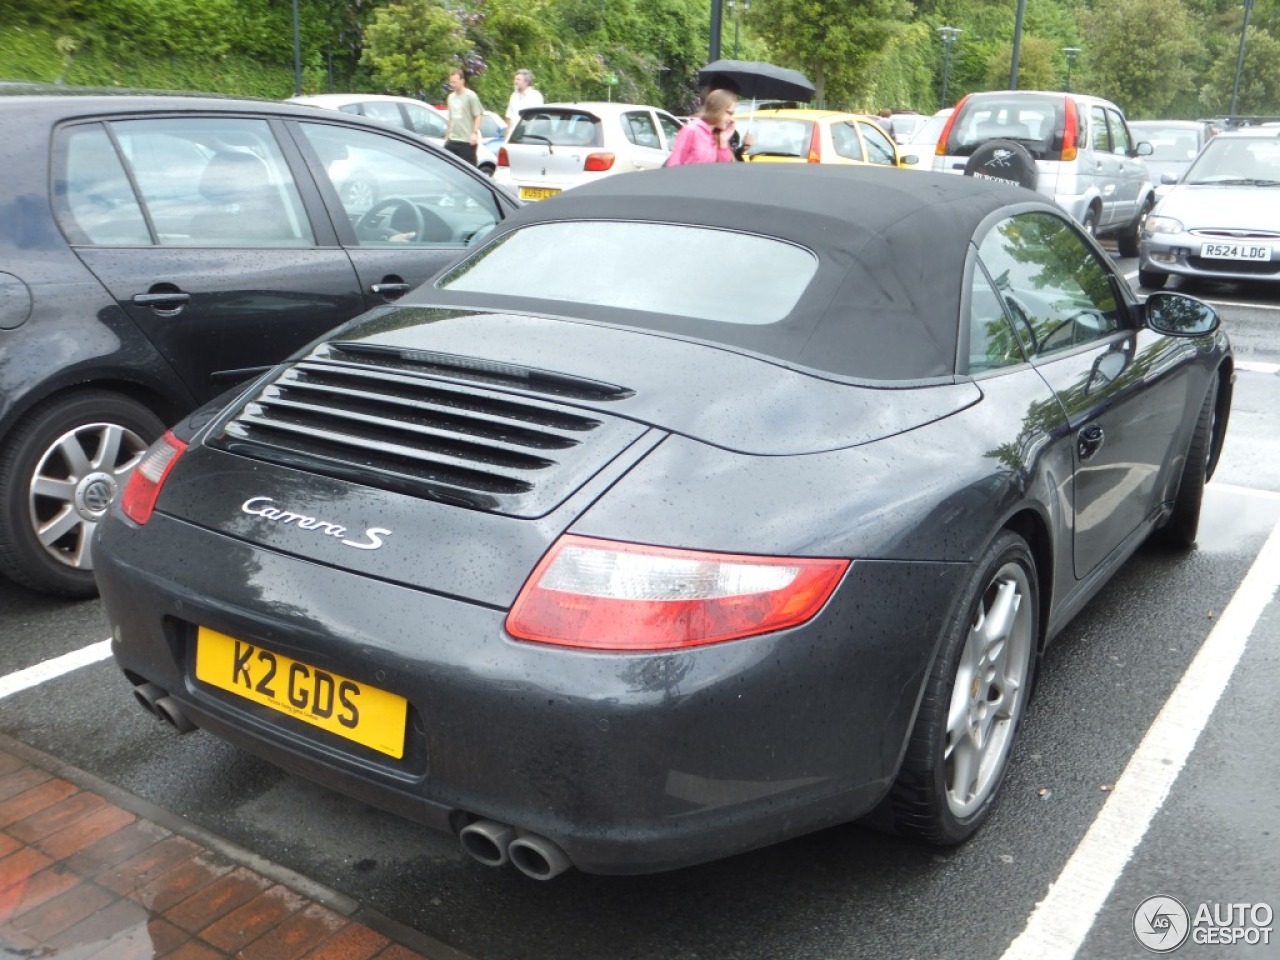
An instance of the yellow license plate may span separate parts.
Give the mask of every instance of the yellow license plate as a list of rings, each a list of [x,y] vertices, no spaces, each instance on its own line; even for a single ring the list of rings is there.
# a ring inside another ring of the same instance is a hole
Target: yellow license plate
[[[403,697],[336,675],[201,626],[197,636],[196,677],[204,682],[390,756],[401,759],[404,752],[407,701]]]
[[[557,188],[542,188],[520,187],[520,198],[524,200],[539,200],[548,198],[558,194],[562,191]]]

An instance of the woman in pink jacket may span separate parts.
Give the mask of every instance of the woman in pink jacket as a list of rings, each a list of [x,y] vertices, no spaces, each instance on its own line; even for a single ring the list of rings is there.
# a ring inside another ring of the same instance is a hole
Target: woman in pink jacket
[[[697,163],[735,162],[735,157],[729,143],[734,131],[734,116],[738,99],[733,92],[723,89],[716,89],[708,93],[700,113],[683,127],[677,135],[671,152],[665,166]]]

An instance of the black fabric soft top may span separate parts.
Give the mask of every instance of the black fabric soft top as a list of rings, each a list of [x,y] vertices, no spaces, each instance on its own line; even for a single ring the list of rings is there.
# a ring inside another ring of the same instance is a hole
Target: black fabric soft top
[[[711,339],[801,365],[877,381],[921,380],[954,375],[965,262],[973,236],[985,217],[1007,206],[1031,203],[1051,208],[1038,194],[1010,185],[957,176],[875,167],[740,163],[732,165],[694,165],[609,177],[517,211],[486,240],[495,240],[530,223],[551,221],[630,220],[705,225],[786,239],[813,251],[820,261],[817,273],[789,316],[775,324],[756,326],[720,325]],[[481,306],[485,296],[426,288],[410,298],[415,301]],[[714,282],[715,275],[731,276],[732,264],[682,264],[692,283]],[[653,317],[641,325],[705,339],[687,320]],[[637,321],[590,306],[584,318],[633,324]],[[834,369],[830,357],[845,358]]]

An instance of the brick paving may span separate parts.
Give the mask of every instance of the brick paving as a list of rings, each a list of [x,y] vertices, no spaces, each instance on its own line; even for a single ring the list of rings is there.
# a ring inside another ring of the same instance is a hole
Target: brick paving
[[[290,887],[284,869],[274,879],[236,860],[230,845],[211,846],[176,831],[145,815],[148,804],[113,790],[110,798],[98,790],[72,782],[70,770],[48,771],[37,754],[10,741],[0,744],[0,956],[55,957],[67,960],[458,960],[462,956],[444,945],[425,954],[404,941],[425,939],[329,891],[323,904],[309,882],[298,883],[307,893]]]

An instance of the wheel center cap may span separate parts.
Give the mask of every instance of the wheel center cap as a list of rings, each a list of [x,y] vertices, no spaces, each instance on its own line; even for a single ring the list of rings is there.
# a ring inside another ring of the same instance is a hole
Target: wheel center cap
[[[86,520],[95,521],[99,519],[105,514],[117,491],[117,483],[115,477],[106,472],[95,472],[87,475],[78,483],[75,493],[75,506],[78,513]]]

